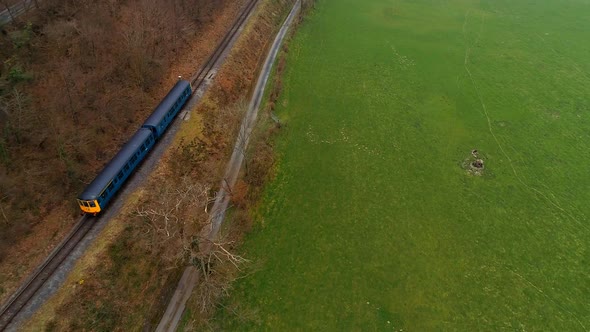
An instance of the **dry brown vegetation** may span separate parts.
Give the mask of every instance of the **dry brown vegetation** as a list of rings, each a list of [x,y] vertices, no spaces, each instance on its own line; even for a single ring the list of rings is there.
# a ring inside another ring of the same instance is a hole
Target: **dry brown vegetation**
[[[288,40],[282,47],[268,93],[268,98],[265,102],[264,110],[260,112],[256,127],[250,138],[250,144],[245,154],[245,161],[242,176],[231,191],[233,208],[231,215],[220,235],[221,241],[230,239],[233,246],[229,248],[239,253],[238,247],[244,237],[251,228],[265,184],[274,176],[275,155],[274,148],[274,139],[282,125],[273,113],[275,104],[282,90],[282,78],[286,65],[286,54],[288,50]],[[188,331],[197,330],[209,330],[214,331],[223,329],[215,319],[215,311],[221,306],[225,306],[224,299],[231,295],[233,285],[238,279],[247,277],[258,270],[265,262],[251,261],[244,265],[237,266],[230,260],[217,262],[209,273],[197,284],[189,301],[180,330]],[[256,311],[244,307],[231,305],[233,307],[225,307],[226,311],[234,314],[239,321],[258,321],[259,317]],[[292,33],[307,11],[312,9],[314,5],[314,0],[303,1],[303,10],[291,32]],[[276,18],[281,21],[285,16]]]
[[[243,1],[195,0],[130,0],[124,1],[48,0],[40,2],[40,9],[2,28],[0,36],[0,143],[0,286],[0,298],[5,298],[23,276],[34,266],[69,227],[78,215],[75,197],[136,129],[170,87],[178,75],[189,76],[209,53],[231,23]]]
[[[145,186],[152,189],[141,192],[114,223],[125,223],[124,229],[105,252],[99,253],[94,259],[98,264],[70,277],[69,284],[75,284],[75,288],[63,289],[54,304],[54,313],[44,316],[41,312],[32,325],[50,330],[104,330],[153,329],[176,284],[183,267],[190,263],[200,268],[206,278],[195,290],[200,316],[205,317],[210,314],[221,297],[229,291],[231,283],[246,260],[233,254],[242,236],[250,227],[250,216],[247,210],[255,199],[254,193],[259,193],[273,161],[270,145],[258,152],[259,140],[255,141],[256,152],[247,156],[249,166],[244,179],[234,190],[233,203],[237,208],[232,212],[231,229],[225,229],[209,255],[199,253],[200,229],[210,221],[207,211],[217,189],[240,124],[257,70],[265,55],[265,50],[293,2],[282,0],[269,0],[264,2],[217,76],[215,84],[181,129],[176,141],[163,158],[158,168]],[[75,283],[80,277],[86,281],[81,285]],[[193,321],[192,326],[202,325]]]

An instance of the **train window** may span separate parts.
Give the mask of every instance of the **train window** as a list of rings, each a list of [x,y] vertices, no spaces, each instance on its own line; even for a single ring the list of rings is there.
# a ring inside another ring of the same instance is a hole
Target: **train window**
[[[106,191],[104,192],[103,193],[100,197],[104,200],[106,198],[107,192]]]
[[[137,159],[137,156],[135,155],[131,158],[130,162],[131,160],[131,163],[135,163]]]
[[[121,180],[124,175],[123,172],[120,172],[118,175],[118,179]]]
[[[108,187],[108,190],[111,191],[114,189],[114,186],[112,182]]]
[[[142,144],[141,146],[141,150],[143,153],[146,149],[146,148],[145,144]]]
[[[113,182],[115,185],[118,181],[118,179],[116,178],[114,178]]]
[[[128,163],[127,165],[125,165],[124,169],[125,171],[129,171],[130,166],[129,165]]]
[[[90,207],[95,207],[96,206],[94,202],[95,201],[90,201],[89,205],[90,203]]]

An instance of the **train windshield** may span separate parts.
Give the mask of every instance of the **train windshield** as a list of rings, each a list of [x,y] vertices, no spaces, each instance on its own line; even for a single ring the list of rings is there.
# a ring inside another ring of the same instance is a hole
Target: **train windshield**
[[[96,205],[94,201],[87,201],[79,200],[79,204],[82,206],[89,207],[96,207]]]

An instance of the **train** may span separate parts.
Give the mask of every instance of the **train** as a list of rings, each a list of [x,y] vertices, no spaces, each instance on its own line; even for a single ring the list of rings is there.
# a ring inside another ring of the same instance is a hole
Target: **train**
[[[102,212],[134,171],[144,159],[161,137],[192,94],[192,88],[190,82],[179,79],[177,82],[133,136],[127,142],[77,198],[78,205],[84,214],[97,215]]]

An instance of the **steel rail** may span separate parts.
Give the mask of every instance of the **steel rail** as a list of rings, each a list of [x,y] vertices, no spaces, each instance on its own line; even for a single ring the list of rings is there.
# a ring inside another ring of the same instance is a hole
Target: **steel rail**
[[[229,30],[205,63],[200,69],[195,76],[191,77],[191,84],[194,92],[198,90],[212,70],[216,62],[223,53],[232,39],[242,26],[247,17],[248,17],[258,1],[259,0],[251,0],[246,6],[242,12],[238,17]]]
[[[0,330],[4,330],[18,314],[45,282],[69,255],[72,251],[94,225],[92,218],[86,215],[81,217],[74,227],[66,237],[50,254],[45,260],[29,277],[21,287],[17,290],[0,310]]]

